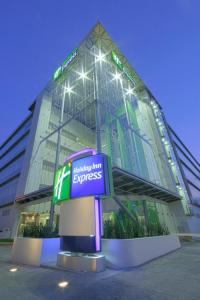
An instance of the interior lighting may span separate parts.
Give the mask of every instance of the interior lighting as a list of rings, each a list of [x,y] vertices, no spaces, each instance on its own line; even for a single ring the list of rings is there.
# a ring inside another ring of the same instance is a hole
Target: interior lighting
[[[66,281],[62,281],[58,283],[58,286],[61,288],[65,288],[70,284]]]
[[[18,269],[16,268],[12,268],[8,271],[12,272],[16,272]]]

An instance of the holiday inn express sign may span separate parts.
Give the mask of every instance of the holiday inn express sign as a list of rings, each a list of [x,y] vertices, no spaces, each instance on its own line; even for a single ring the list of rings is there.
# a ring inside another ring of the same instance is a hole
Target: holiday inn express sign
[[[58,79],[62,74],[64,71],[72,62],[77,55],[78,51],[78,48],[75,48],[68,56],[59,68],[54,72],[53,79],[54,81]]]
[[[105,176],[104,159],[105,157],[101,155],[93,155],[95,156],[91,156],[80,159],[76,161],[74,161],[72,171],[71,195],[71,198],[83,197],[87,195],[104,195],[105,193]]]
[[[127,69],[121,61],[117,55],[113,50],[111,53],[111,55],[113,60],[117,66],[122,72],[123,70],[123,72],[132,83],[135,87],[135,82],[133,78]]]
[[[53,202],[56,203],[60,201],[66,200],[70,198],[70,194],[71,176],[71,164],[69,163],[64,166],[58,169],[56,172],[54,184],[54,191]]]
[[[68,163],[61,168],[59,168],[56,172],[54,184],[54,189],[53,200],[54,204],[74,198],[78,198],[88,196],[108,196],[110,193],[110,187],[109,172],[107,156],[103,154],[98,154],[89,156],[75,160],[71,163]]]

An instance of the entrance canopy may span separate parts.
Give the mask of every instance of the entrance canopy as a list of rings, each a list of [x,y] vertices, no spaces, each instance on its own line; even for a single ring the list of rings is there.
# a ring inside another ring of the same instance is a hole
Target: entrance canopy
[[[16,200],[17,203],[24,203],[37,200],[44,198],[49,197],[53,195],[53,188],[51,185],[50,187],[44,188],[34,192],[24,195],[20,197],[17,197]]]
[[[145,179],[139,177],[128,172],[117,167],[113,167],[112,170],[114,186],[114,190],[116,194],[135,194],[143,196],[147,196],[151,197],[168,202],[176,201],[181,199],[179,195],[178,194],[168,190],[158,185],[145,180]]]
[[[112,170],[114,189],[115,193],[119,195],[126,194],[133,194],[143,196],[147,196],[155,198],[163,201],[170,202],[174,201],[181,200],[180,196],[178,194],[168,190],[156,184],[150,182],[146,180],[128,172],[117,167],[113,167]],[[48,187],[37,191],[23,196],[16,199],[17,202],[23,203],[40,199],[48,197],[53,195],[53,187]]]

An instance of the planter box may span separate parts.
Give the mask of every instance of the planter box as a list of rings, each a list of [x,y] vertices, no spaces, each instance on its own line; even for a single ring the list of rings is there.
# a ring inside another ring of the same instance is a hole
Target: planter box
[[[129,267],[138,266],[144,263],[173,251],[181,247],[179,239],[177,235],[167,235],[165,236],[157,236],[140,238],[128,239],[102,239],[102,252],[106,258],[106,264],[108,267],[117,268]]]
[[[0,234],[0,238],[3,238],[1,239],[6,238],[11,238],[11,236],[12,232],[9,230],[3,230],[5,231],[1,231]]]
[[[13,247],[12,250],[12,262],[17,263],[26,264],[34,266],[40,266],[41,264],[45,264],[51,262],[56,262],[57,258],[57,255],[60,250],[60,238],[29,238],[17,237],[14,241]]]

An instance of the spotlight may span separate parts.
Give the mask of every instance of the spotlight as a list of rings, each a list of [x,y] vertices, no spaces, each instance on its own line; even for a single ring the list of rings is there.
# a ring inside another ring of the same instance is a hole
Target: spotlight
[[[126,94],[129,95],[133,95],[134,93],[133,89],[131,89],[130,86],[127,90],[126,88]]]
[[[16,272],[18,269],[16,268],[12,268],[8,271],[12,272]]]
[[[84,82],[85,79],[89,79],[87,75],[88,73],[89,72],[84,72],[83,70],[79,73],[78,71],[79,77],[80,75],[79,79],[82,79]]]
[[[113,76],[113,79],[116,80],[116,81],[121,80],[121,76],[119,72],[118,74],[117,70],[116,72]]]
[[[103,54],[99,49],[99,53],[100,54],[96,55],[96,62],[100,62],[101,63],[103,61],[105,61],[105,54]]]
[[[71,86],[70,88],[69,84],[66,88],[66,85],[64,89],[65,93],[68,93],[69,95],[74,92],[73,91],[72,87]]]
[[[59,282],[58,285],[60,288],[64,288],[68,286],[70,284],[66,281],[61,281],[63,282]]]

